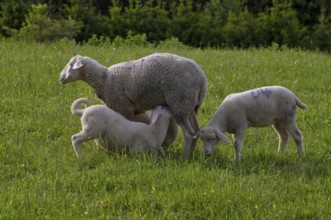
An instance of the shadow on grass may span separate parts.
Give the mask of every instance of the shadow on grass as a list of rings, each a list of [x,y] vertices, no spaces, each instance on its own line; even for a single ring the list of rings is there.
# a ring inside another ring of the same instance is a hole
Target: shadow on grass
[[[331,174],[331,150],[322,154],[307,154],[303,157],[299,157],[295,154],[285,153],[286,154],[268,153],[262,153],[245,155],[240,163],[236,163],[230,157],[220,154],[214,155],[202,161],[200,160],[207,169],[217,169],[231,171],[235,176],[250,175],[254,174],[258,175],[262,174],[269,175],[281,174],[287,176],[304,176],[308,178],[323,177],[329,177]]]
[[[303,157],[299,157],[293,152],[286,152],[283,154],[279,154],[267,150],[261,151],[248,152],[243,155],[241,163],[239,164],[233,161],[232,156],[228,155],[231,150],[227,151],[226,153],[219,151],[214,153],[208,158],[205,157],[201,149],[198,148],[193,154],[188,161],[182,161],[182,150],[179,146],[170,150],[166,157],[162,158],[156,155],[151,154],[131,155],[124,154],[120,155],[115,153],[109,154],[92,149],[81,158],[77,160],[78,165],[78,170],[86,169],[91,170],[95,169],[102,164],[110,160],[116,161],[124,165],[133,161],[146,167],[150,166],[152,167],[177,166],[182,167],[187,165],[200,167],[201,169],[214,170],[221,172],[225,170],[230,171],[234,176],[251,175],[280,175],[289,176],[294,178],[297,176],[304,176],[308,178],[323,177],[328,177],[331,173],[331,149],[324,152],[323,153],[309,152]]]
[[[300,158],[295,155],[259,155],[248,158],[247,157],[247,161],[243,163],[238,171],[248,174],[253,173],[257,173],[276,174],[280,174],[290,176],[294,178],[297,176],[304,176],[308,178],[323,177],[330,176],[330,161],[321,160],[317,155],[305,155],[304,157]]]

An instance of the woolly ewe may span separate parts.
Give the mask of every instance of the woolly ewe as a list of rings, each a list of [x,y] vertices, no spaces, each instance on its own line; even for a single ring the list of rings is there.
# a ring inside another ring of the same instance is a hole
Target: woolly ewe
[[[72,58],[60,74],[60,82],[64,84],[78,80],[84,81],[93,88],[98,97],[104,101],[108,107],[121,114],[130,120],[135,120],[135,114],[141,113],[154,108],[158,105],[168,106],[173,114],[176,121],[183,130],[185,144],[184,145],[183,158],[188,159],[190,152],[195,149],[196,141],[193,137],[199,130],[198,123],[196,117],[199,108],[202,103],[207,91],[207,80],[205,74],[193,60],[167,53],[156,53],[134,61],[117,64],[107,68],[96,61],[90,58],[77,55]],[[177,135],[177,125],[173,122],[169,129],[174,131],[167,132]]]

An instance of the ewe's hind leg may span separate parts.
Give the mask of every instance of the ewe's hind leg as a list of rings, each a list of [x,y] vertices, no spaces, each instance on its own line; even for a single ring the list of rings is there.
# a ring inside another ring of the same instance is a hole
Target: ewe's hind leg
[[[162,147],[160,147],[157,151],[163,159],[164,157],[165,159],[165,155],[164,151]]]
[[[191,147],[193,143],[194,145],[193,140],[193,134],[183,126],[181,126],[183,132],[184,138],[184,148],[183,152],[182,157],[183,160],[187,160],[189,158],[191,151]],[[195,139],[194,141],[196,144],[197,139]]]
[[[134,115],[134,121],[137,122],[142,122],[146,124],[149,124],[150,122],[151,114],[148,112],[144,112],[146,113],[139,113]]]
[[[197,115],[196,115],[195,111],[190,111],[192,112],[188,115],[188,119],[191,127],[194,133],[194,135],[200,130],[197,119]]]
[[[184,134],[184,143],[183,160],[184,160],[188,159],[191,153],[192,152],[196,149],[195,148],[197,142],[197,138],[193,138],[194,136],[199,130],[198,124],[196,119],[194,111],[192,111],[190,115],[189,114],[188,119],[180,120],[184,118],[182,118],[180,117],[176,119],[180,126]]]
[[[288,140],[289,135],[287,131],[278,123],[277,123],[272,126],[278,135],[279,139],[279,143],[278,152],[284,152],[286,148]]]
[[[179,130],[178,125],[175,119],[171,119],[170,124],[169,122],[169,127],[168,127],[166,136],[162,144],[162,146],[165,151],[169,151],[170,148],[176,139],[178,135]]]
[[[297,126],[295,121],[287,125],[287,128],[286,128],[288,132],[292,137],[294,140],[296,144],[297,150],[297,152],[299,156],[304,154],[304,151],[303,138],[302,134],[300,130]]]

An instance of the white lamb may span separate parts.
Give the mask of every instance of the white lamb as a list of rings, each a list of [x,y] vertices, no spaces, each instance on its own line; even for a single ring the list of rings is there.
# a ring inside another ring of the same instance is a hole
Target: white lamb
[[[210,156],[214,147],[215,147],[220,140],[227,142],[231,142],[229,138],[224,134],[226,132],[234,134],[234,146],[235,150],[234,157],[235,161],[240,161],[242,146],[247,127],[262,127],[272,125],[279,137],[279,144],[278,151],[283,152],[286,147],[289,135],[291,135],[296,144],[298,154],[300,155],[304,153],[303,139],[301,132],[297,126],[296,121],[296,105],[302,109],[306,109],[306,107],[289,89],[279,86],[268,86],[230,95],[225,98],[214,114],[207,126],[206,126],[197,133],[195,137],[200,137],[203,142],[205,155]]]
[[[165,138],[172,115],[166,106],[157,106],[152,113],[150,125],[143,123],[130,121],[118,113],[110,109],[104,105],[95,105],[91,106],[88,100],[84,98],[75,100],[72,104],[71,109],[72,114],[81,117],[82,131],[79,133],[72,136],[71,139],[77,157],[82,150],[82,142],[92,139],[95,139],[97,144],[108,151],[113,151],[133,153],[144,151],[159,152],[163,157],[164,155],[163,149],[161,145]],[[78,108],[80,104],[84,104],[88,108],[82,109]]]

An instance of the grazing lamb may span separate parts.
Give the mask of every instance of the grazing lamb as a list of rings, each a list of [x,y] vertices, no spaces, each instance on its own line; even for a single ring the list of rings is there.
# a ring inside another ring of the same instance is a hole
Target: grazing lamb
[[[240,161],[242,146],[247,127],[262,127],[272,125],[279,137],[279,143],[278,152],[284,152],[290,134],[295,141],[298,155],[304,154],[303,138],[300,130],[296,124],[296,105],[302,109],[306,109],[306,107],[289,89],[279,86],[268,86],[230,95],[225,98],[206,127],[205,127],[198,132],[195,137],[200,137],[203,142],[205,155],[207,156],[211,155],[213,149],[221,139],[226,142],[230,142],[230,140],[224,133],[226,132],[234,134],[234,146],[235,150],[234,157],[235,161]]]
[[[187,159],[191,151],[195,150],[196,140],[192,138],[199,130],[199,128],[196,116],[199,108],[202,103],[207,91],[207,79],[204,73],[193,60],[175,55],[166,53],[156,53],[137,60],[117,64],[107,68],[91,58],[78,55],[73,57],[62,71],[60,75],[60,82],[63,84],[79,80],[84,81],[93,88],[98,97],[105,102],[108,107],[121,114],[131,121],[135,119],[135,115],[154,108],[158,105],[168,106],[173,114],[176,121],[180,126],[183,131],[185,144],[182,158]],[[178,128],[176,122],[172,122],[167,135],[172,135],[176,137],[178,132]]]
[[[167,107],[157,106],[152,113],[150,126],[144,123],[130,121],[118,113],[103,105],[96,105],[90,106],[89,100],[82,98],[73,102],[71,108],[72,114],[81,117],[82,129],[80,133],[73,135],[71,139],[77,157],[82,150],[82,142],[92,139],[95,139],[98,145],[101,145],[105,150],[110,151],[114,150],[121,152],[137,152],[142,151],[159,152],[163,157],[164,155],[163,149],[161,145],[165,137],[172,115]],[[86,108],[82,109],[78,108],[80,104],[85,104]]]

